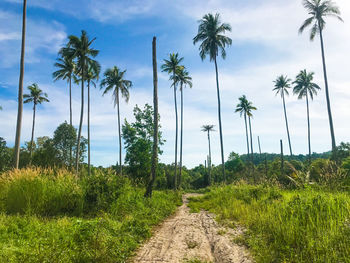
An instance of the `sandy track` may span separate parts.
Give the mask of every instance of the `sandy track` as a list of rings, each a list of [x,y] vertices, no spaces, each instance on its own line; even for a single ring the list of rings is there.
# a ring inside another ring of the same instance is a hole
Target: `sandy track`
[[[232,241],[234,237],[241,234],[242,230],[235,230],[224,228],[218,225],[210,214],[204,211],[197,213],[189,213],[188,202],[188,197],[195,195],[193,194],[188,194],[183,197],[184,204],[178,210],[175,215],[167,219],[155,232],[149,241],[139,249],[134,259],[134,263],[148,263],[152,262],[157,263],[167,262],[172,263],[182,263],[190,260],[197,259],[206,262],[227,263],[231,262],[248,263],[252,262],[246,249],[236,244]]]

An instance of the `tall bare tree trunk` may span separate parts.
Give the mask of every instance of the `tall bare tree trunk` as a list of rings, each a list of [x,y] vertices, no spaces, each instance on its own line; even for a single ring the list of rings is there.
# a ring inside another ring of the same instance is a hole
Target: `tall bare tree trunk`
[[[22,38],[21,49],[20,70],[19,84],[18,99],[18,110],[17,114],[16,135],[15,139],[14,158],[14,166],[17,170],[19,166],[20,149],[20,145],[21,129],[22,124],[23,104],[23,88],[24,68],[24,64],[25,46],[26,24],[26,10],[27,2],[28,1],[24,0],[23,3],[22,27]]]
[[[281,175],[284,176],[284,160],[283,147],[283,143],[281,139],[280,141],[281,155]]]
[[[310,125],[309,110],[309,106],[308,93],[306,93],[306,98],[307,110],[307,114],[308,130],[308,142],[309,158],[309,166],[311,163],[311,142],[310,129]]]
[[[218,114],[219,124],[220,140],[221,150],[222,168],[223,178],[224,182],[226,182],[225,167],[224,155],[223,136],[222,130],[221,113],[221,107],[220,92],[219,85],[218,72],[218,68],[217,66],[216,55],[214,59],[216,74],[217,93],[218,103]]]
[[[209,151],[208,166],[208,185],[211,185],[211,170],[212,166],[211,161],[211,149],[210,136],[210,132],[208,129],[208,139]]]
[[[82,65],[82,73],[81,96],[81,110],[79,127],[78,134],[77,142],[76,157],[76,173],[80,172],[79,171],[80,151],[80,149],[81,136],[83,119],[84,107],[84,73],[85,75],[84,70],[85,64],[83,60]]]
[[[290,155],[293,156],[291,143],[289,129],[287,116],[285,102],[284,90],[282,88],[282,95],[283,103],[284,111],[286,126],[288,139],[290,152]]]
[[[322,57],[323,67],[324,76],[325,86],[326,98],[327,104],[327,108],[329,120],[330,131],[331,135],[332,147],[332,152],[335,158],[336,156],[336,144],[335,135],[334,131],[332,114],[331,109],[329,94],[328,83],[326,65],[324,48],[323,35],[323,33],[319,23],[320,38],[321,46]]]
[[[31,136],[30,151],[30,163],[29,163],[31,166],[32,160],[33,144],[34,140],[34,133],[35,123],[36,107],[36,103],[34,100],[33,112],[33,116],[32,131]]]
[[[91,172],[90,154],[90,81],[89,79],[87,84],[88,88],[88,176],[90,176]]]
[[[183,141],[183,85],[181,82],[181,90],[180,88],[181,96],[181,118],[180,123],[181,121],[180,132],[180,168],[178,184],[180,188],[181,187],[182,175],[182,159]]]
[[[249,122],[250,138],[251,154],[251,160],[253,164],[254,161],[254,156],[253,145],[252,132],[251,123],[251,119],[249,115],[248,118]]]
[[[174,76],[174,96],[175,108],[176,124],[176,128],[175,145],[175,165],[174,182],[174,188],[175,190],[178,189],[178,185],[177,170],[177,155],[178,137],[178,119],[177,102],[176,93],[175,70],[173,74]]]
[[[244,113],[244,117],[245,125],[246,135],[247,149],[248,159],[250,154],[249,145],[248,130],[247,126],[247,122],[246,113]]]
[[[117,90],[117,108],[118,120],[118,124],[119,140],[119,169],[120,177],[122,174],[122,148],[121,137],[121,133],[120,116],[119,94],[119,90]]]
[[[70,76],[69,81],[69,95],[70,99],[69,97],[70,105],[70,125],[73,126],[72,121],[72,99],[71,84],[71,80],[72,76]],[[69,165],[71,168],[72,162],[72,146],[70,146],[70,161]]]
[[[151,174],[151,178],[147,186],[146,192],[145,195],[147,197],[151,197],[152,195],[152,190],[154,182],[156,178],[156,173],[158,158],[158,85],[157,70],[156,49],[156,37],[154,37],[152,43],[153,76],[153,81],[154,89],[153,94],[154,114],[153,118],[154,124],[153,144],[152,161]]]

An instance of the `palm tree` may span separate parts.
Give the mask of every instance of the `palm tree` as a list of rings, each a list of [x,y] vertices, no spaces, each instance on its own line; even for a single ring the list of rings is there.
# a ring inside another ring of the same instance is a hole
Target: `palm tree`
[[[123,97],[127,103],[130,97],[129,90],[132,86],[132,82],[123,78],[127,70],[121,71],[117,66],[113,66],[115,67],[106,70],[104,74],[104,79],[102,80],[100,85],[101,89],[105,88],[103,95],[104,95],[110,91],[114,92],[112,95],[114,99],[114,107],[117,106],[118,121],[119,141],[119,170],[121,176],[122,174],[122,148],[121,139],[120,116],[120,107],[119,94]]]
[[[257,108],[252,105],[252,102],[247,101],[246,109],[249,123],[250,137],[251,154],[252,164],[253,162],[254,157],[253,144],[252,131],[251,124],[251,119],[253,116],[252,112],[253,110],[257,110]]]
[[[96,89],[96,84],[93,80],[98,80],[101,68],[100,64],[96,61],[94,60],[90,60],[86,70],[86,77],[88,89],[88,173],[89,177],[91,173],[90,152],[90,104],[90,84],[92,84]]]
[[[212,184],[211,183],[211,165],[212,167],[211,158],[211,153],[210,136],[210,132],[214,131],[214,125],[203,125],[201,130],[204,132],[207,132],[208,139],[209,151],[208,167],[209,169],[208,181],[208,185]]]
[[[183,139],[183,90],[186,86],[187,84],[191,89],[192,87],[192,79],[189,75],[189,73],[184,66],[180,67],[179,67],[175,75],[171,77],[172,80],[176,79],[174,84],[175,86],[178,82],[180,85],[181,98],[181,102],[180,131],[180,169],[179,176],[178,185],[181,186],[182,174],[182,159]]]
[[[174,189],[178,189],[177,168],[177,160],[178,130],[178,114],[177,109],[176,88],[176,78],[175,80],[176,73],[179,69],[181,67],[180,64],[182,62],[183,58],[179,58],[178,52],[177,54],[173,53],[169,55],[169,59],[164,59],[164,64],[161,65],[162,72],[166,72],[171,75],[172,73],[172,79],[171,77],[169,78],[173,80],[173,82],[172,86],[174,87],[174,96],[176,124],[175,148],[175,163],[174,182]]]
[[[274,81],[275,85],[275,88],[272,90],[275,91],[277,96],[280,92],[282,98],[284,111],[286,126],[287,133],[289,145],[290,153],[291,157],[293,155],[289,131],[287,115],[285,101],[285,93],[288,97],[289,94],[288,89],[292,87],[290,85],[291,81],[291,78],[290,80],[287,76],[281,75]]]
[[[16,169],[18,169],[19,164],[20,148],[20,144],[21,128],[22,124],[23,106],[23,89],[24,67],[24,63],[25,47],[26,25],[26,14],[27,0],[23,0],[23,5],[22,26],[22,36],[21,49],[20,70],[19,84],[18,97],[18,110],[17,114],[16,135],[15,139],[14,156],[14,160],[15,160],[14,164]]]
[[[303,99],[305,96],[306,100],[307,110],[308,133],[308,137],[309,157],[309,163],[311,163],[311,150],[310,129],[309,108],[309,95],[312,101],[315,94],[316,96],[317,94],[317,90],[321,89],[318,85],[312,82],[313,80],[314,73],[312,72],[308,73],[306,70],[302,70],[297,76],[295,81],[292,83],[295,85],[293,89],[293,93],[297,95],[298,95],[298,99]]]
[[[84,108],[84,91],[85,75],[86,65],[88,65],[92,57],[96,57],[98,55],[99,51],[91,47],[91,46],[95,39],[90,40],[86,32],[83,29],[80,38],[76,36],[72,35],[69,36],[69,41],[66,47],[63,48],[59,51],[62,56],[75,61],[77,69],[76,68],[77,75],[81,75],[81,109],[79,126],[77,142],[76,159],[76,171],[78,174],[79,166],[79,154],[81,135],[83,118]]]
[[[315,36],[319,33],[320,37],[321,48],[323,68],[325,87],[326,97],[328,114],[330,129],[332,144],[332,151],[334,156],[336,153],[336,143],[330,102],[328,84],[325,56],[323,37],[323,31],[325,27],[326,23],[325,18],[329,16],[334,17],[342,21],[343,21],[340,15],[340,11],[333,1],[329,0],[303,0],[303,4],[309,15],[312,15],[307,19],[306,19],[299,30],[300,35],[307,27],[311,26],[310,37],[310,41],[314,40]]]
[[[33,144],[34,138],[35,117],[36,115],[36,105],[45,102],[49,102],[47,93],[43,93],[43,92],[36,83],[31,84],[33,85],[28,86],[28,90],[30,91],[30,94],[24,94],[23,96],[24,100],[25,98],[24,103],[29,103],[33,102],[33,117],[32,130],[30,146],[30,158],[32,159]]]
[[[246,135],[247,150],[248,158],[250,154],[249,145],[248,131],[247,124],[247,112],[248,100],[247,100],[245,95],[243,95],[243,96],[239,98],[239,104],[237,104],[235,112],[239,112],[241,117],[244,116],[245,125]]]
[[[193,39],[193,43],[202,42],[199,48],[201,60],[204,60],[208,54],[211,60],[209,61],[214,61],[216,74],[217,97],[218,99],[218,112],[219,126],[220,138],[221,150],[222,168],[223,178],[226,182],[225,169],[223,141],[222,129],[221,116],[221,109],[220,94],[217,61],[217,57],[221,52],[221,56],[224,60],[226,56],[226,52],[225,50],[226,46],[230,46],[232,44],[232,40],[224,35],[227,31],[231,31],[231,26],[225,23],[221,23],[219,14],[215,14],[215,16],[211,14],[206,14],[199,22],[198,33]]]

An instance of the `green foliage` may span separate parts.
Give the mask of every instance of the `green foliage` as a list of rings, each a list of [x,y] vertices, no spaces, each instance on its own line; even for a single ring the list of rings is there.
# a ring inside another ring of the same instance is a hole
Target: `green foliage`
[[[11,149],[10,149],[6,146],[6,142],[1,136],[0,139],[0,172],[4,171],[10,168],[11,166],[12,158],[12,154],[13,156]]]
[[[345,193],[335,193],[309,189],[293,191],[281,190],[277,188],[267,188],[260,186],[239,185],[235,186],[231,185],[226,187],[214,188],[202,198],[192,199],[190,206],[193,210],[206,209],[216,214],[219,221],[234,227],[237,223],[247,228],[247,232],[244,237],[244,242],[251,250],[257,262],[350,262],[350,230],[348,221],[350,216],[350,196]]]
[[[56,156],[60,162],[64,165],[69,166],[73,164],[72,156],[70,156],[72,150],[73,154],[76,150],[75,148],[77,138],[76,129],[72,126],[66,122],[64,122],[58,126],[54,133],[53,142],[53,146],[57,151]],[[83,143],[82,141],[81,147],[84,147]],[[79,155],[82,156],[82,154]]]

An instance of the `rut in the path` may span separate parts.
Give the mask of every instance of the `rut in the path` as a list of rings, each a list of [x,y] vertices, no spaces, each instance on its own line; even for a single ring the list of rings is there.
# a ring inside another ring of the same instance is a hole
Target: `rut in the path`
[[[165,262],[174,263],[183,263],[189,260],[197,259],[204,262],[223,263],[227,263],[231,262],[244,263],[252,262],[247,251],[244,247],[238,245],[233,242],[234,237],[242,233],[238,230],[227,229],[219,226],[215,221],[211,215],[204,211],[197,213],[190,213],[187,206],[188,202],[187,198],[192,194],[188,194],[183,196],[184,202],[175,215],[164,222],[159,229],[155,231],[154,236],[144,245],[139,250],[134,260],[135,263],[148,263],[152,262],[157,263]]]

